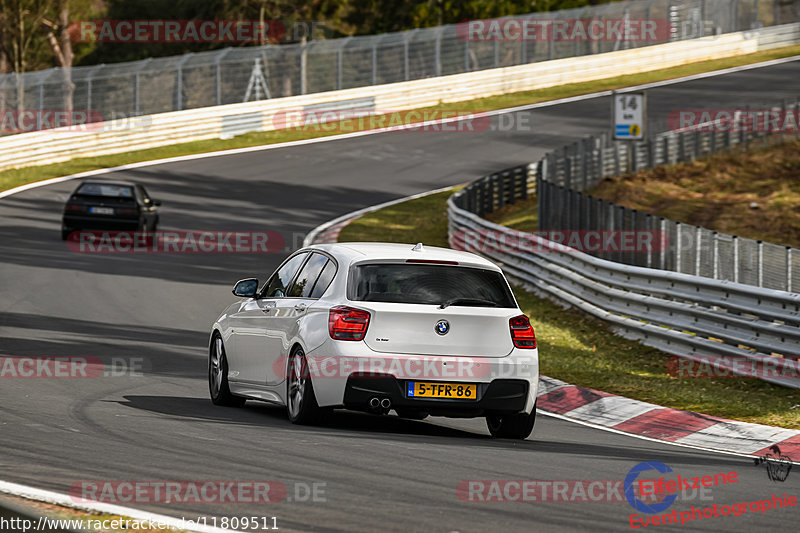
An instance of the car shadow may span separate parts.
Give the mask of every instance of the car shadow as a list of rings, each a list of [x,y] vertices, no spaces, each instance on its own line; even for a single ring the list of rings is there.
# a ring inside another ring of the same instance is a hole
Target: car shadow
[[[126,395],[119,405],[165,415],[242,426],[258,426],[287,429],[298,433],[298,438],[322,434],[347,439],[393,440],[398,442],[462,447],[466,445],[497,450],[513,450],[518,453],[544,454],[615,458],[627,461],[648,461],[654,458],[652,443],[646,445],[641,441],[632,440],[624,445],[566,442],[562,440],[549,440],[540,430],[525,440],[494,439],[490,435],[441,425],[433,418],[423,421],[403,419],[392,414],[383,416],[344,410],[335,410],[329,413],[316,425],[294,425],[287,419],[285,407],[250,401],[242,408],[216,407],[209,399],[168,396],[148,396]],[[735,465],[748,460],[743,458],[722,456],[699,452],[695,455],[686,454],[686,448],[672,449],[665,444],[657,453],[660,461],[683,466]],[[543,421],[537,421],[540,429]]]

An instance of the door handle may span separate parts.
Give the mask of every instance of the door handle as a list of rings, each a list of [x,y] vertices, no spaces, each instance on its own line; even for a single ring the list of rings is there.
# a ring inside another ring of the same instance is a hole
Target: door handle
[[[264,307],[266,308],[261,308],[262,312],[266,314],[270,313],[274,308],[272,307]]]
[[[306,311],[307,307],[306,304],[302,303],[300,303],[296,305],[295,304],[294,309],[298,312],[302,312]]]

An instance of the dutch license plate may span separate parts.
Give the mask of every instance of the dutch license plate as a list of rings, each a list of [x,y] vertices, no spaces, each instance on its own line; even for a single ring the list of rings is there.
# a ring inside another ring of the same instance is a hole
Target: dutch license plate
[[[412,382],[407,382],[407,397],[437,398],[466,399],[476,400],[476,384],[450,383]]]
[[[114,209],[109,207],[90,207],[90,213],[96,214],[107,215],[113,215],[114,213]]]

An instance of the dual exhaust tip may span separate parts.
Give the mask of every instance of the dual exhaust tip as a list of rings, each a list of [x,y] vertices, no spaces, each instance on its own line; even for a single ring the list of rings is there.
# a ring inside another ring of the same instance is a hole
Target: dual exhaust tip
[[[391,407],[391,400],[388,398],[384,398],[372,397],[368,402],[370,409],[376,412],[380,412],[387,413]]]

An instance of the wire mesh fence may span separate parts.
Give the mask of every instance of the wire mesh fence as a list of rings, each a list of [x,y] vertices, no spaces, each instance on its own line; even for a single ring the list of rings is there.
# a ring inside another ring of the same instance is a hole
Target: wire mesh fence
[[[0,110],[41,111],[61,109],[92,110],[94,116],[107,119],[242,102],[246,97],[273,98],[397,82],[605,52],[800,21],[800,0],[635,0],[546,13],[535,13],[513,18],[518,23],[527,21],[555,29],[552,21],[571,21],[569,28],[590,28],[575,21],[607,23],[608,35],[595,39],[551,31],[550,38],[471,38],[462,24],[378,35],[313,41],[297,44],[226,48],[221,50],[123,63],[0,75]],[[642,19],[663,23],[664,32],[655,32],[646,39],[635,38],[629,30]],[[3,127],[0,135],[24,130]],[[254,83],[265,90],[253,92]]]
[[[794,248],[726,234],[629,209],[591,196],[583,192],[596,186],[602,179],[660,165],[690,161],[715,153],[773,145],[792,139],[800,139],[800,129],[796,121],[800,116],[800,99],[783,102],[769,110],[780,117],[792,117],[795,125],[788,134],[784,129],[768,127],[758,130],[734,127],[736,116],[723,128],[663,133],[646,142],[611,142],[607,136],[591,137],[548,154],[531,171],[537,182],[539,231],[618,231],[634,233],[651,232],[650,237],[664,243],[630,251],[606,249],[590,253],[599,257],[637,266],[645,266],[791,292],[800,291],[800,250]]]

